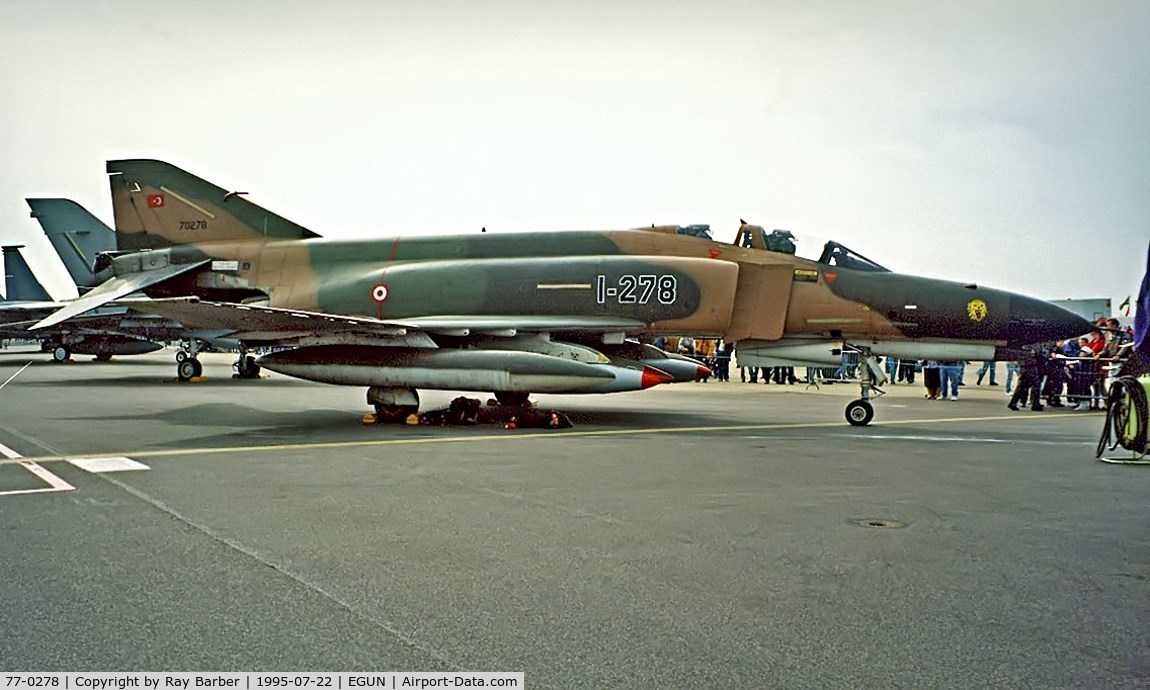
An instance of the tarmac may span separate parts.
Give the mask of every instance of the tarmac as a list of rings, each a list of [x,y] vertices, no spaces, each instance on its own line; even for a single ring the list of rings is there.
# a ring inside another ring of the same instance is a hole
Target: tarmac
[[[528,687],[1146,687],[1150,682],[1150,468],[1100,463],[1093,457],[1103,415],[1061,410],[1010,412],[1001,387],[974,386],[972,367],[958,401],[925,401],[921,384],[888,386],[871,427],[850,428],[842,416],[858,385],[788,386],[718,382],[666,385],[642,392],[592,396],[537,396],[541,405],[567,412],[576,426],[568,430],[366,425],[364,389],[307,383],[271,373],[257,382],[231,378],[231,354],[203,354],[206,381],[178,384],[171,350],[104,363],[53,364],[44,353],[0,350],[0,512],[0,669],[11,671],[523,671]],[[426,392],[423,409],[446,405],[453,393]]]

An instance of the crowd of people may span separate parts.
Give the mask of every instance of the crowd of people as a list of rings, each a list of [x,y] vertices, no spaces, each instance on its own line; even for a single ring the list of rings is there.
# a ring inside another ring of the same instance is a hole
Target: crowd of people
[[[1043,410],[1045,406],[1070,407],[1079,410],[1103,409],[1110,363],[1117,361],[1124,351],[1122,346],[1132,341],[1132,331],[1121,327],[1117,319],[1099,318],[1088,335],[1058,342],[1054,347],[1036,347],[1028,350],[1028,356],[1016,362],[1006,362],[1005,393],[1011,396],[1008,406],[1012,411],[1027,405],[1034,411]],[[792,385],[801,381],[791,366],[761,367],[738,364],[734,344],[712,339],[685,338],[671,343],[660,337],[654,345],[697,359],[710,369],[717,381],[730,381],[732,364],[738,365],[739,381],[746,383],[771,383]],[[914,383],[919,372],[926,390],[924,398],[931,400],[958,400],[959,388],[963,386],[967,362],[951,360],[904,360],[888,357],[883,364],[890,383]],[[840,367],[807,367],[806,383],[829,383],[852,380],[857,374],[857,358],[844,353]],[[976,372],[976,385],[998,386],[996,361],[985,361]]]
[[[1123,346],[1132,340],[1132,332],[1121,328],[1117,319],[1098,319],[1090,334],[1058,342],[1054,348],[1033,347],[1029,357],[1019,362],[1021,371],[1019,385],[1008,405],[1013,410],[1029,403],[1031,409],[1037,411],[1044,409],[1043,401],[1052,407],[1063,407],[1068,404],[1078,410],[1102,409],[1105,403],[1106,379],[1111,371],[1106,365],[1117,362],[1123,353]],[[1062,402],[1064,395],[1068,403]]]

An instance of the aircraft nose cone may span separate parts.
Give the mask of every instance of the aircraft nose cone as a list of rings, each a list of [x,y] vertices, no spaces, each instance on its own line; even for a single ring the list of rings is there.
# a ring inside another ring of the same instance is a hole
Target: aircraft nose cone
[[[1013,294],[1010,301],[1008,341],[1013,347],[1059,340],[1086,334],[1092,327],[1092,322],[1062,307],[1034,298]]]

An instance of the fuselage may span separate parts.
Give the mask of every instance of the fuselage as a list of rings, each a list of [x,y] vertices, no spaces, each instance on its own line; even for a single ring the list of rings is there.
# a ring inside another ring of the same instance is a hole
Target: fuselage
[[[208,269],[165,286],[163,294],[186,292],[194,279],[197,293],[210,297],[211,290],[245,294],[276,307],[393,320],[433,317],[560,317],[586,315],[632,322],[641,333],[714,336],[734,340],[776,341],[782,338],[842,339],[851,342],[935,341],[977,343],[993,350],[1072,336],[1086,329],[1086,321],[1052,304],[1007,291],[929,278],[832,266],[792,255],[736,246],[654,230],[516,234],[512,233],[352,240],[304,240],[265,242],[226,242],[172,247],[173,261],[211,260]]]

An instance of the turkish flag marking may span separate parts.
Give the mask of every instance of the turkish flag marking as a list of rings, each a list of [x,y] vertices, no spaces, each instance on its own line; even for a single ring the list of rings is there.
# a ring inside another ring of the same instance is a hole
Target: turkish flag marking
[[[147,204],[148,208],[161,208],[165,206],[165,198],[163,194],[149,194],[147,197]]]

